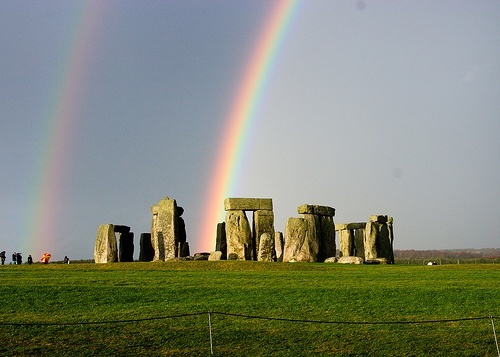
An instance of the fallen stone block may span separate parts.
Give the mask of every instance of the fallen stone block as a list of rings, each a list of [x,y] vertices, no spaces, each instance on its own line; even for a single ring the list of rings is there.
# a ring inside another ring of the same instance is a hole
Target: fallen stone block
[[[220,261],[222,257],[222,252],[220,251],[212,251],[209,256],[208,259],[210,261]]]
[[[345,257],[340,257],[337,262],[341,264],[357,264],[355,265],[363,264],[364,260],[360,257],[352,256],[343,256]]]

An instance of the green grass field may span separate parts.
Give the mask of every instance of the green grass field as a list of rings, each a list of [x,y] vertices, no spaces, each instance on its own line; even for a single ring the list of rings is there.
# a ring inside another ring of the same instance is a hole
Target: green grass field
[[[124,355],[137,356],[207,356],[211,354],[209,316],[212,329],[213,355],[220,356],[302,356],[315,355],[362,356],[498,356],[490,315],[496,317],[497,336],[500,324],[500,264],[421,266],[393,265],[363,266],[311,263],[270,263],[223,261],[219,262],[191,261],[183,262],[47,265],[1,266],[0,273],[2,283],[0,313],[0,355],[13,356],[49,355],[54,356]],[[479,319],[444,322],[465,318]]]

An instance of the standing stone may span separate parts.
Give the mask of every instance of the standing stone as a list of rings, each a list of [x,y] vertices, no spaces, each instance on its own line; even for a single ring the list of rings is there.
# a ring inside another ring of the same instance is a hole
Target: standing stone
[[[389,264],[393,264],[395,263],[394,256],[393,243],[394,239],[393,224],[393,217],[388,217],[388,222],[387,222],[389,233],[389,237],[390,251],[387,257],[386,258]]]
[[[226,233],[225,222],[222,222],[217,224],[216,242],[215,251],[220,251],[222,254],[221,259],[226,259],[227,257],[227,250]]]
[[[119,261],[122,262],[133,262],[134,244],[133,242],[134,234],[133,232],[129,232],[125,233],[121,233],[119,237]]]
[[[384,258],[388,264],[394,264],[393,243],[393,218],[385,215],[372,215],[366,225],[364,244],[365,254],[365,260],[370,261],[380,258]]]
[[[117,243],[113,224],[104,224],[99,226],[96,239],[94,251],[94,259],[95,263],[106,263],[117,262],[118,260]]]
[[[184,208],[177,206],[176,213],[177,217],[177,224],[175,228],[176,230],[176,241],[182,243],[186,242],[187,240],[187,236],[185,224],[184,219],[181,217],[184,212]]]
[[[180,257],[189,257],[190,255],[190,249],[189,244],[188,242],[184,242],[183,244],[182,242],[181,253]]]
[[[316,262],[319,246],[316,233],[316,226],[313,219],[312,225],[309,218],[292,218],[288,218],[285,230],[285,243],[283,257],[283,262],[290,262],[294,261],[299,262]]]
[[[350,256],[354,256],[354,238],[353,233],[351,230],[347,229],[342,229],[340,230],[339,231],[339,242],[340,244],[339,257]]]
[[[335,225],[333,221],[333,218],[335,214],[335,209],[331,207],[315,205],[304,204],[297,207],[297,212],[303,217],[309,219],[311,224],[315,226],[316,237],[318,244],[317,261],[323,261],[329,257],[333,257],[336,255],[335,234]]]
[[[274,251],[274,241],[273,236],[269,233],[263,233],[260,238],[259,240],[260,244],[259,245],[259,249],[257,259],[259,261],[271,262],[273,261]]]
[[[178,226],[179,218],[177,210],[176,200],[166,197],[159,201],[157,205],[150,207],[153,215],[151,232],[153,247],[155,251],[154,261],[163,261],[175,258],[178,248],[177,246],[179,230]]]
[[[244,211],[240,210],[231,210],[226,212],[226,219],[225,223],[226,228],[227,250],[228,259],[234,259],[235,257],[239,260],[251,260],[253,248],[252,245],[252,235],[250,225]]]
[[[254,243],[254,250],[253,255],[257,261],[258,251],[260,248],[260,238],[264,233],[268,233],[272,238],[274,235],[274,215],[273,211],[269,210],[258,210],[253,212],[253,234],[255,238]],[[274,238],[273,243],[274,245]]]
[[[355,230],[354,234],[355,250],[355,255],[364,259],[365,257],[364,242],[365,228],[363,227],[364,228],[359,228]]]
[[[178,221],[177,218],[177,205],[175,199],[170,199],[167,197],[164,199],[159,201],[158,206],[158,220],[159,230],[162,234],[163,238],[164,254],[164,260],[172,259],[176,257],[176,248],[177,244],[176,235],[177,229],[176,225]]]
[[[370,221],[366,223],[364,242],[365,260],[371,260],[377,258],[377,246],[378,226],[377,222]]]
[[[283,262],[283,256],[284,246],[283,233],[281,232],[275,232],[274,238],[275,236],[275,250],[276,258],[275,258],[277,262]]]
[[[152,217],[151,228],[151,239],[152,247],[154,251],[154,255],[153,260],[158,261],[164,261],[164,250],[163,239],[160,240],[159,237],[160,234],[158,220],[158,206],[154,204],[151,208]]]
[[[148,262],[153,260],[154,256],[154,251],[151,240],[151,233],[141,233],[140,240],[140,251],[139,260],[143,262]]]
[[[320,216],[320,222],[321,232],[320,237],[319,260],[323,261],[327,258],[336,256],[335,231],[335,225],[332,216]]]

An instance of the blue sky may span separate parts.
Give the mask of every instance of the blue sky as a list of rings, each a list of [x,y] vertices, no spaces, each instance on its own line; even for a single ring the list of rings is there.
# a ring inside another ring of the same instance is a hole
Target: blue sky
[[[273,198],[276,230],[284,231],[286,218],[298,216],[295,208],[304,203],[336,207],[336,223],[366,221],[371,214],[387,214],[394,217],[395,249],[500,248],[500,234],[495,222],[500,211],[500,60],[500,3],[496,1],[317,1],[301,2],[273,64],[262,104],[249,132],[241,171],[232,196]],[[102,19],[89,51],[71,135],[66,151],[58,207],[50,237],[36,236],[56,258],[92,259],[95,236],[100,223],[128,224],[135,233],[137,258],[140,232],[149,232],[151,220],[150,206],[167,195],[184,207],[188,239],[193,253],[204,247],[199,237],[203,200],[225,121],[249,58],[273,5],[272,1],[110,1],[91,17]],[[48,117],[57,92],[54,85],[61,78],[74,26],[87,3],[79,1],[0,1],[0,232],[0,249],[34,254],[26,226],[32,224],[30,210],[33,205]]]

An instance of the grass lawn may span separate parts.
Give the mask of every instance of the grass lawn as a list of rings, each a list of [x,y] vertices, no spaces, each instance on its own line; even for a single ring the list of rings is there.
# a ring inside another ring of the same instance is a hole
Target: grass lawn
[[[213,354],[217,356],[306,356],[310,355],[369,356],[498,356],[490,316],[496,316],[497,336],[500,331],[500,264],[420,266],[397,265],[361,266],[313,263],[272,263],[225,261],[218,262],[191,261],[177,262],[94,264],[0,266],[2,289],[0,309],[0,355],[17,356],[47,355],[98,356],[126,355],[135,356],[210,356],[209,311],[212,328]],[[454,320],[463,318],[485,318],[472,320],[425,323],[378,323]],[[255,317],[275,318],[270,320]]]

